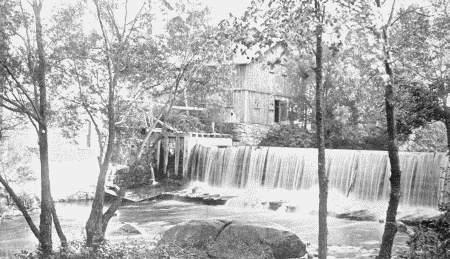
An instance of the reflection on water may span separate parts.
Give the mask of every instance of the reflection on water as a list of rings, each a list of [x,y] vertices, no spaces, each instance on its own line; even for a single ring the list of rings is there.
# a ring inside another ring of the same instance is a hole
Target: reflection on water
[[[122,206],[112,220],[108,228],[108,233],[118,228],[121,223],[132,223],[142,230],[146,236],[155,236],[174,225],[187,220],[196,219],[210,219],[217,218],[276,223],[294,232],[305,242],[317,244],[317,216],[300,213],[287,213],[255,208],[247,208],[228,206],[211,206],[183,203],[175,201],[167,201],[157,202],[153,201]],[[383,224],[376,222],[357,222],[329,217],[329,245],[358,246],[369,248],[378,247],[382,236]],[[5,220],[0,227],[0,250],[7,251],[31,250],[36,247],[37,242],[22,216],[11,219]],[[68,239],[83,239],[84,225],[89,215],[90,209],[90,203],[57,203],[57,209],[63,228]],[[34,214],[33,218],[38,222],[38,214]],[[55,232],[54,237],[55,245],[58,241]],[[397,239],[404,239],[405,237],[400,235]]]

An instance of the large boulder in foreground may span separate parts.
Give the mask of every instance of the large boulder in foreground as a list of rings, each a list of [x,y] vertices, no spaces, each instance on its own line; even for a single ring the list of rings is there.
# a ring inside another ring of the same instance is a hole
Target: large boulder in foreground
[[[182,247],[186,247],[190,246],[207,251],[208,255],[213,258],[240,258],[244,259],[259,258],[273,258],[277,259],[290,258],[297,258],[306,254],[306,247],[295,234],[280,227],[281,226],[266,223],[262,224],[253,222],[235,221],[209,220],[194,220],[176,226],[166,231],[161,239],[160,244],[168,244],[172,243]]]
[[[225,226],[227,222],[223,221],[215,220],[191,220],[191,221],[179,224],[167,230],[163,235],[159,243],[175,244],[183,248],[190,247],[194,247],[200,249],[205,249],[207,244],[215,239],[221,231]]]

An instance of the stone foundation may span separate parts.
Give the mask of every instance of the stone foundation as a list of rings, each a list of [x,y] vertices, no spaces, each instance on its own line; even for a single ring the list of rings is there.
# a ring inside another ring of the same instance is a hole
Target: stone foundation
[[[261,140],[265,138],[268,132],[272,129],[279,127],[279,125],[265,125],[261,124],[239,123],[221,123],[217,125],[217,131],[224,134],[228,134],[232,135],[233,145],[236,146],[258,146]]]

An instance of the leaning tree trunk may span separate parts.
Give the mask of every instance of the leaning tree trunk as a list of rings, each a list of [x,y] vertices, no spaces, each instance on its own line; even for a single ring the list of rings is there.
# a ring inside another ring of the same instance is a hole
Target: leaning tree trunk
[[[40,235],[39,230],[34,223],[26,208],[20,198],[14,191],[10,186],[6,180],[0,175],[0,182],[4,187],[15,203],[23,215],[25,219],[31,230],[37,239],[40,240]]]
[[[112,73],[113,68],[109,58],[108,68],[110,79],[109,86],[108,109],[108,140],[105,155],[100,166],[100,172],[98,177],[95,195],[91,210],[91,212],[85,227],[86,231],[86,245],[91,246],[95,243],[104,241],[103,210],[104,202],[105,184],[111,158],[114,151],[116,135],[115,114],[114,104],[115,98],[115,88],[117,84],[117,75]]]
[[[327,259],[327,237],[328,233],[327,226],[327,209],[328,187],[328,179],[325,168],[325,150],[324,129],[323,106],[323,63],[322,58],[323,54],[322,37],[323,26],[320,22],[316,27],[316,52],[315,56],[316,60],[315,74],[316,80],[316,119],[317,135],[318,157],[318,169],[319,191],[319,227],[318,244],[319,244],[318,253],[319,259]],[[320,12],[320,8],[319,1],[316,1],[316,12]]]
[[[86,231],[86,245],[91,246],[95,243],[104,241],[103,210],[104,202],[105,186],[106,178],[109,168],[109,166],[114,148],[116,132],[115,126],[113,101],[114,99],[114,90],[110,88],[110,102],[108,106],[109,127],[108,134],[108,142],[107,147],[103,161],[100,167],[100,172],[98,177],[95,195],[92,206],[90,215],[87,222],[85,227]]]
[[[390,178],[391,190],[389,202],[387,211],[384,231],[382,239],[382,242],[378,258],[382,259],[391,258],[392,249],[394,240],[397,230],[397,226],[396,221],[397,211],[400,199],[400,192],[401,174],[397,143],[396,142],[395,104],[395,98],[393,80],[393,73],[390,62],[390,55],[388,47],[388,43],[387,28],[385,27],[382,31],[382,36],[384,59],[383,61],[387,78],[385,85],[385,105],[388,136],[388,151],[391,169],[391,174]],[[380,1],[376,0],[377,5],[380,9]]]

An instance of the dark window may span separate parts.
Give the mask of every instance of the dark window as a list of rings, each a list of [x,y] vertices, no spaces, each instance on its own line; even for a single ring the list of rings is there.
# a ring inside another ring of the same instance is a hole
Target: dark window
[[[274,121],[275,123],[279,123],[280,122],[279,118],[280,119],[279,117],[280,111],[280,102],[279,100],[275,100],[274,115]]]
[[[287,117],[288,111],[287,101],[280,101],[280,112],[279,110],[280,116],[280,122],[282,122],[287,121]]]
[[[275,100],[274,105],[274,121],[275,123],[279,123],[285,121],[287,121],[287,116],[288,112],[287,101]]]

